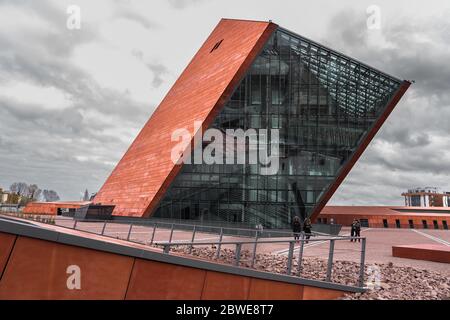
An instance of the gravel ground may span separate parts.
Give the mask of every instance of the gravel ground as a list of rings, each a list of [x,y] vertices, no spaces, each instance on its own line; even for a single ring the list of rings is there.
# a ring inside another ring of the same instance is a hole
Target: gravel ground
[[[385,264],[376,263],[371,265],[366,265],[366,285],[369,289],[365,293],[359,294],[348,294],[341,299],[345,300],[450,300],[450,280],[447,276],[436,272],[395,265],[391,263]],[[359,267],[357,263],[345,261],[335,261],[333,268],[332,279],[334,283],[349,285],[356,285],[358,280]],[[257,255],[256,262],[254,268],[258,270],[277,273],[285,273],[287,266],[287,256],[263,253]],[[325,280],[327,265],[326,260],[315,258],[305,258],[303,262],[301,276],[308,279]],[[209,247],[193,248],[191,255],[208,259],[215,259],[216,250]],[[234,250],[223,249],[217,262],[232,264],[234,260]],[[241,254],[241,267],[251,267],[251,252],[244,250]],[[172,250],[179,253],[189,254],[188,247],[178,247]],[[296,275],[298,264],[294,259],[292,270]]]

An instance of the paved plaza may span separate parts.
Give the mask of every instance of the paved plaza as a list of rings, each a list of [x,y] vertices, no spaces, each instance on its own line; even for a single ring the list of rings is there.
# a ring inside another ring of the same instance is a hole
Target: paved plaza
[[[362,229],[361,236],[367,238],[366,257],[366,265],[391,262],[398,266],[419,268],[442,273],[450,275],[450,269],[447,264],[428,261],[405,259],[392,256],[392,246],[397,245],[422,244],[437,244],[450,246],[450,232],[446,230],[387,229],[371,228]],[[129,240],[149,244],[152,238],[155,243],[169,241],[172,232],[170,228],[158,227],[153,234],[153,226],[133,226]],[[361,244],[357,242],[343,241],[335,241],[334,260],[339,260],[359,262],[361,249]],[[312,241],[304,246],[304,257],[328,258],[329,250],[329,241]],[[114,238],[127,239],[130,228],[130,224],[107,223],[104,230],[105,235]],[[270,253],[284,255],[288,255],[289,243],[285,242],[268,244],[262,243],[257,246],[257,253]],[[100,234],[105,225],[100,222],[78,222],[76,229]],[[172,242],[190,242],[192,238],[192,231],[174,230],[172,236]],[[219,241],[219,235],[207,232],[197,231],[195,237],[195,242],[214,242]],[[222,241],[251,240],[250,238],[224,235]],[[75,222],[70,219],[58,220],[57,225],[72,227]],[[350,232],[348,227],[343,227],[339,235],[347,236]],[[242,246],[242,250],[253,250],[253,244],[247,244]],[[300,245],[298,243],[294,248],[294,254],[298,254]],[[234,249],[234,245],[222,245],[223,249],[227,248]],[[293,239],[288,237],[275,238],[287,241]],[[276,239],[259,238],[260,241]]]

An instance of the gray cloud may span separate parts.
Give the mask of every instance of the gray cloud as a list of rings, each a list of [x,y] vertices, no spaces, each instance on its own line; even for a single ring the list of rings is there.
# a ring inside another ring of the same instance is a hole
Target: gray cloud
[[[402,204],[400,193],[408,188],[423,185],[434,185],[446,189],[450,187],[448,180],[450,173],[450,154],[447,150],[450,144],[449,134],[450,128],[450,93],[448,89],[450,81],[450,65],[443,61],[450,61],[449,25],[448,19],[420,20],[398,19],[387,24],[378,32],[388,45],[378,46],[370,43],[371,31],[366,28],[364,17],[348,10],[336,16],[332,21],[333,28],[327,38],[331,40],[329,45],[393,75],[415,81],[408,92],[334,197],[333,202],[339,204],[379,204],[387,203]]]
[[[40,185],[57,190],[64,199],[77,199],[76,185],[83,191],[85,187],[92,191],[97,190],[139,129],[148,118],[154,107],[135,102],[128,92],[122,92],[101,86],[89,73],[70,62],[75,49],[80,45],[95,41],[102,41],[96,29],[84,23],[82,32],[73,32],[65,28],[66,12],[56,9],[49,1],[25,1],[13,2],[1,1],[0,5],[17,6],[49,24],[48,30],[19,29],[15,30],[0,30],[0,86],[13,82],[25,83],[44,88],[53,88],[61,92],[69,101],[69,106],[52,108],[36,103],[21,103],[21,96],[13,98],[0,94],[0,130],[2,134],[0,142],[0,185],[7,187],[14,181],[36,182]]]
[[[169,70],[168,69],[165,65],[158,63],[146,63],[144,60],[144,53],[137,49],[132,50],[132,55],[145,65],[152,73],[154,77],[153,76],[152,86],[155,88],[159,88],[164,81],[164,80],[163,76],[169,74]]]
[[[156,64],[148,63],[147,65],[148,69],[152,71],[154,75],[154,77],[152,83],[153,87],[157,88],[161,86],[161,85],[164,81],[163,76],[164,75],[168,73],[168,69],[164,65],[155,63]]]
[[[153,29],[158,27],[158,25],[152,21],[147,17],[146,16],[126,8],[122,8],[118,9],[114,17],[115,18],[121,18],[129,20],[139,24],[140,25],[146,29]]]
[[[41,43],[32,43],[28,42],[24,43],[10,42],[6,39],[1,39],[2,35],[0,33],[0,42],[4,45],[2,50],[8,54],[0,54],[0,71],[3,75],[3,79],[15,79],[20,81],[29,82],[45,87],[52,87],[60,90],[70,96],[76,106],[81,109],[88,109],[95,108],[100,111],[110,114],[116,114],[120,116],[139,118],[145,115],[145,106],[134,103],[129,95],[109,89],[103,88],[96,82],[87,73],[73,65],[65,57],[49,56],[44,52],[40,55],[37,54]]]
[[[380,31],[371,31],[366,28],[365,17],[351,10],[347,10],[335,16],[330,25],[330,34],[326,36],[332,46],[350,54],[384,71],[396,76],[411,80],[415,80],[414,93],[428,96],[435,95],[448,97],[448,84],[450,80],[450,64],[444,62],[450,58],[448,17],[437,17],[433,20],[427,19],[399,19],[382,27]],[[390,47],[377,47],[369,44],[370,33],[380,33]]]
[[[19,180],[37,183],[56,190],[66,199],[77,199],[77,190],[73,186],[79,186],[81,190],[86,187],[92,191],[96,190],[104,177],[108,175],[113,166],[114,162],[118,161],[121,153],[125,151],[131,138],[136,134],[137,129],[132,129],[133,123],[126,122],[125,126],[129,127],[129,134],[123,136],[117,135],[121,128],[121,123],[110,125],[99,119],[94,119],[87,117],[77,107],[70,107],[66,109],[48,110],[39,105],[28,105],[9,98],[0,97],[0,119],[2,119],[1,129],[3,133],[1,141],[0,164],[0,181],[2,185],[8,182]],[[107,134],[104,129],[111,130],[115,128],[117,130]]]
[[[182,9],[192,5],[195,5],[206,1],[204,0],[169,0],[167,1],[171,4],[170,5],[177,9]]]

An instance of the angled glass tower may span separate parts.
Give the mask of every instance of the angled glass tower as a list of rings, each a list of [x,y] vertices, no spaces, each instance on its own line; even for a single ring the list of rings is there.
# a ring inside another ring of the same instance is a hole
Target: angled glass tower
[[[218,129],[226,135],[228,129],[279,129],[279,169],[274,175],[262,175],[260,164],[183,164],[170,180],[166,181],[165,189],[151,209],[146,211],[148,215],[161,218],[198,220],[205,223],[209,221],[245,224],[252,227],[260,223],[267,228],[281,228],[289,226],[293,216],[315,218],[350,170],[408,87],[410,82],[402,81],[275,25],[257,51],[236,83],[231,88],[228,96],[204,124],[204,129],[211,128]],[[214,45],[209,54],[220,56],[221,46],[228,41],[225,37]],[[246,140],[245,150],[251,148]]]

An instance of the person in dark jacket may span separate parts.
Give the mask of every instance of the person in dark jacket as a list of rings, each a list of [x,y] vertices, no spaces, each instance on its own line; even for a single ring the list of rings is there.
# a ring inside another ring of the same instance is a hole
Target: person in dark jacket
[[[351,240],[349,241],[353,242],[355,239],[354,240],[356,229],[356,219],[353,219],[351,226]]]
[[[361,224],[359,220],[356,220],[355,229],[355,237],[358,237],[358,242],[361,242],[360,236],[361,228]],[[356,243],[356,238],[355,241]]]
[[[300,237],[301,229],[301,222],[299,217],[297,216],[296,215],[293,219],[292,223],[292,227],[294,235],[294,240],[298,241]]]
[[[304,222],[303,229],[303,230],[305,233],[306,241],[307,239],[306,243],[308,243],[308,241],[310,238],[312,231],[312,227],[311,220],[308,218],[306,218]]]

